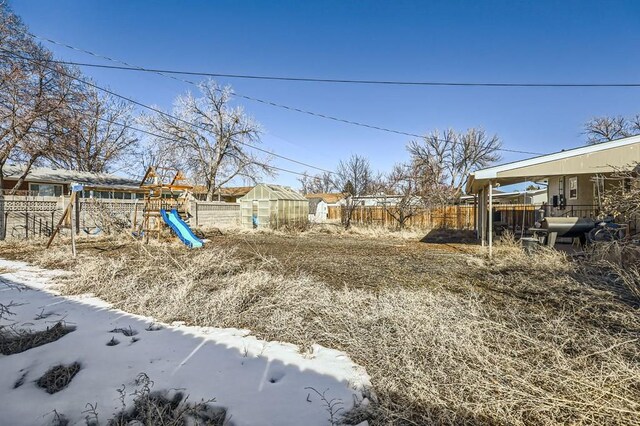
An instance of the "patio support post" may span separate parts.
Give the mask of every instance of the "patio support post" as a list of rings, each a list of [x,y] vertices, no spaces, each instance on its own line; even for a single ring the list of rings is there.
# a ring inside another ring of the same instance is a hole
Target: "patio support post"
[[[492,255],[493,233],[493,196],[492,191],[493,187],[493,183],[494,182],[490,181],[488,186],[489,206],[488,210],[489,210],[488,234],[489,256],[491,259]]]
[[[478,224],[478,198],[477,194],[474,194],[474,218],[473,216],[474,222],[474,227],[476,235],[476,239],[480,238],[479,237]]]
[[[481,246],[484,247],[486,243],[486,194],[484,186],[480,191],[479,216],[479,222],[481,242]]]

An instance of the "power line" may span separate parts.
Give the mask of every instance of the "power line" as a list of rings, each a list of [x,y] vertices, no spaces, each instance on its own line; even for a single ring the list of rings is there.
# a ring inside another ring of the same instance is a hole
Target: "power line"
[[[123,123],[117,121],[104,118],[77,111],[75,112],[86,117],[90,117],[106,123],[126,128],[142,133],[152,136],[159,139],[163,139],[174,143],[176,139],[181,140],[188,140],[183,137],[178,137],[174,138],[162,135],[139,128],[133,126],[129,124]],[[253,165],[254,164],[267,168],[280,171],[302,176],[308,176],[308,174],[278,167],[268,164],[256,161],[253,161]],[[45,131],[45,129],[36,128],[35,130]]]
[[[301,113],[344,123],[402,135],[416,137],[421,137],[420,135],[357,122],[310,111],[277,103],[271,101],[253,97],[234,92],[235,96],[244,99],[284,109]],[[174,80],[193,85],[197,87],[199,83],[185,79],[176,77],[170,74],[152,70],[142,67],[130,64],[124,61],[99,54],[64,43],[56,41],[51,39],[38,36],[32,33],[27,33],[38,39],[99,58],[121,64],[132,69],[147,72],[152,72]]]
[[[334,121],[352,125],[390,133],[419,138],[423,138],[423,135],[391,129],[340,118],[324,114],[285,105],[266,100],[244,95],[234,92],[234,96],[275,107]],[[165,73],[159,70],[154,70],[130,64],[126,62],[96,53],[47,38],[41,37],[32,33],[26,32],[31,36],[44,41],[99,58],[124,65],[124,67],[118,67],[118,69],[128,69],[155,73],[159,75],[189,84],[197,87],[198,83],[185,79],[176,77],[171,74]],[[499,148],[500,151],[507,152],[530,155],[542,155],[542,153],[503,148]]]
[[[97,119],[104,122],[116,125],[136,131],[159,139],[163,139],[171,142],[175,142],[175,139],[182,140],[187,140],[186,138],[182,137],[173,138],[152,132],[126,124],[114,121],[100,117],[94,117]],[[302,176],[308,176],[307,174],[282,168],[268,164],[256,161],[253,161],[252,163],[266,168]],[[87,113],[85,116],[89,116]],[[332,173],[334,172],[326,171]],[[296,160],[292,160],[296,162]]]
[[[303,77],[275,76],[242,74],[219,73],[149,68],[141,68],[130,66],[120,66],[68,61],[51,61],[63,64],[87,67],[122,70],[126,70],[168,74],[239,79],[247,79],[277,81],[298,82],[334,83],[347,84],[384,85],[452,87],[492,87],[515,88],[627,88],[640,87],[640,83],[530,83],[516,82],[512,83],[502,82],[457,82],[435,81],[415,81],[381,80],[338,79]]]
[[[208,130],[175,116],[153,107],[145,104],[97,85],[93,83],[74,76],[59,70],[55,70],[43,64],[44,67],[62,74],[77,81],[118,98],[122,99],[128,102],[169,118],[186,124],[204,131],[208,131]],[[239,141],[237,142],[241,144],[256,150],[273,156],[279,158],[311,168],[325,172],[332,173],[332,171],[325,169],[268,151],[245,142]],[[35,62],[35,60],[1,48],[0,50],[6,53],[11,54],[24,60],[27,60]]]

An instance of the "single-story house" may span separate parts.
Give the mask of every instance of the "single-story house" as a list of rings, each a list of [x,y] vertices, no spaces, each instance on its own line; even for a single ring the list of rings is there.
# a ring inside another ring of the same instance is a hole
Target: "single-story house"
[[[305,194],[305,198],[309,199],[309,220],[315,222],[323,222],[327,220],[328,216],[329,207],[333,207],[338,206],[339,201],[346,197],[344,193],[311,193],[309,194]]]
[[[15,195],[44,196],[52,196],[56,197],[69,194],[69,184],[74,183],[84,184],[84,190],[80,195],[84,198],[129,199],[143,199],[146,191],[140,187],[140,180],[128,178],[111,174],[86,172],[43,167],[32,167],[24,181],[16,191]],[[236,203],[238,199],[247,194],[254,187],[225,187],[216,192],[214,200],[232,203]],[[4,167],[4,176],[2,188],[3,194],[7,194],[12,190],[24,171],[24,167],[16,165],[9,165]],[[202,200],[206,199],[206,189],[202,186],[195,186],[193,190],[194,198]]]
[[[504,164],[480,170],[470,174],[466,187],[466,193],[474,195],[478,206],[476,218],[476,227],[478,238],[485,244],[492,245],[493,221],[488,219],[493,206],[493,188],[525,182],[545,182],[547,186],[548,207],[546,205],[546,216],[595,217],[600,213],[600,195],[615,185],[625,185],[629,183],[614,177],[617,170],[633,170],[640,161],[640,135],[593,145],[585,146]]]
[[[80,196],[85,197],[119,199],[128,199],[143,198],[144,192],[140,187],[140,181],[111,174],[84,172],[42,167],[32,167],[23,182],[17,190],[15,195],[44,196],[58,197],[69,193],[69,184],[74,183],[84,184],[84,190]],[[7,194],[14,188],[24,171],[23,166],[9,165],[4,167],[4,172],[2,190],[3,194]]]

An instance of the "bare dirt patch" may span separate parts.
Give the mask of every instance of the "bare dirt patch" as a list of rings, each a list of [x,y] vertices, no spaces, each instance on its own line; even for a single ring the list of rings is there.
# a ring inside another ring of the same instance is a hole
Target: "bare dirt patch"
[[[459,259],[475,251],[475,247],[461,244],[430,244],[415,240],[406,240],[394,238],[368,238],[338,235],[314,234],[286,235],[254,233],[256,234],[232,234],[212,237],[210,245],[217,247],[235,250],[236,255],[245,262],[269,264],[269,260],[275,260],[277,269],[293,274],[306,273],[329,285],[339,288],[346,286],[352,288],[374,289],[382,287],[411,287],[427,285],[451,274],[452,270],[459,270],[466,265]]]

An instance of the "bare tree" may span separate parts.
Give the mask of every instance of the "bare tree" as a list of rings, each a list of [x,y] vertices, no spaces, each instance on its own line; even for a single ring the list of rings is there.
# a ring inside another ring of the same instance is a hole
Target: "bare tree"
[[[419,169],[414,164],[408,163],[397,163],[386,177],[383,188],[384,192],[393,196],[394,202],[387,203],[383,203],[385,209],[398,223],[399,228],[403,229],[409,219],[424,211],[425,206],[424,187]]]
[[[77,101],[78,93],[78,87],[74,83],[69,70],[58,64],[52,64],[48,56],[40,62],[35,62],[30,79],[24,82],[25,86],[21,89],[25,94],[26,98],[22,98],[20,107],[16,110],[20,115],[11,118],[11,138],[7,143],[13,148],[8,151],[7,159],[12,158],[19,161],[23,164],[22,174],[13,187],[12,194],[21,186],[32,167],[53,151],[67,145],[68,111],[72,104]]]
[[[137,155],[138,161],[127,173],[133,177],[142,179],[149,167],[154,167],[161,180],[165,181],[175,175],[175,171],[180,170],[186,170],[186,166],[182,162],[176,145],[166,143],[162,144],[154,140],[145,140],[137,146]]]
[[[71,77],[76,71],[61,64],[54,63],[50,52],[34,42],[19,19],[2,3],[0,9],[0,83],[2,87],[0,94],[0,187],[2,187],[5,166],[9,160],[19,161],[25,164],[22,175],[14,187],[13,192],[22,184],[31,167],[53,148],[54,144],[62,143],[60,128],[66,111],[78,93]]]
[[[84,89],[82,99],[72,104],[61,131],[65,134],[64,143],[58,143],[47,155],[48,160],[55,165],[67,169],[98,173],[109,172],[117,163],[128,155],[133,155],[138,141],[130,127],[134,121],[131,105],[115,100],[112,96],[99,94],[94,88]]]
[[[623,138],[640,134],[640,114],[636,114],[633,118],[627,118],[622,116],[608,117],[605,116],[592,118],[585,124],[584,133],[587,137],[587,144],[591,145]]]
[[[347,195],[344,200],[345,204],[343,207],[342,220],[346,230],[350,227],[353,214],[358,205],[357,198],[365,195],[374,193],[377,189],[377,185],[380,179],[373,171],[367,158],[354,154],[346,161],[341,160],[337,167],[334,182],[336,188]]]
[[[611,178],[617,181],[615,185],[604,191],[602,207],[608,213],[614,216],[620,216],[628,220],[632,218],[640,218],[640,162],[626,167],[618,169]]]
[[[271,158],[257,155],[246,145],[259,143],[260,127],[254,120],[247,116],[240,107],[232,108],[229,104],[232,92],[230,87],[220,87],[211,79],[199,85],[203,97],[195,98],[191,93],[177,98],[172,115],[178,119],[161,114],[143,117],[143,124],[153,132],[165,136],[155,142],[164,146],[173,145],[169,148],[179,156],[187,171],[196,181],[204,184],[207,190],[207,200],[212,201],[218,189],[236,177],[240,177],[256,182],[259,176],[274,174],[268,164]],[[164,138],[172,138],[174,143],[167,142]]]
[[[331,173],[326,172],[312,176],[308,175],[305,171],[304,175],[297,179],[301,185],[301,190],[302,194],[327,193],[336,190],[334,180]]]
[[[34,89],[32,75],[33,66],[31,62],[20,57],[35,58],[42,57],[44,53],[36,43],[24,34],[26,29],[18,17],[11,11],[4,1],[0,6],[0,188],[2,188],[4,167],[9,160],[15,157],[18,146],[30,133],[36,122],[40,118],[43,109],[36,99],[42,100],[42,96],[35,96],[43,93],[32,93]]]
[[[476,169],[487,166],[501,158],[497,151],[501,148],[501,142],[497,135],[489,136],[484,130],[473,128],[462,134],[450,129],[442,133],[435,131],[425,136],[420,141],[411,141],[407,148],[411,156],[411,163],[421,177],[423,197],[431,197],[441,203],[453,201],[461,196],[469,174]]]

